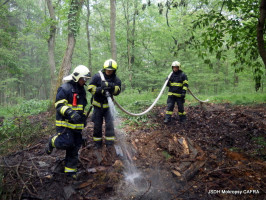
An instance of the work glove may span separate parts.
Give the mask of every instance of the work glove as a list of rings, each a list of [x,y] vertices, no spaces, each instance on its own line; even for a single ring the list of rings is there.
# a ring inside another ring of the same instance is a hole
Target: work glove
[[[102,81],[101,84],[101,88],[104,90],[109,90],[110,89],[109,85],[107,81]]]
[[[111,82],[108,82],[108,86],[111,88],[109,89],[113,91],[115,87],[115,83]]]
[[[104,92],[105,91],[101,88],[103,87],[97,87],[95,93],[98,94],[103,94]]]
[[[66,115],[70,121],[74,122],[72,123],[77,123],[81,122],[81,116],[75,111],[69,108],[66,110]]]
[[[104,94],[106,97],[110,97],[112,96],[114,91],[115,85],[113,82],[102,81],[102,88],[104,92]]]
[[[107,90],[111,91],[114,90],[115,84],[112,82],[102,81],[102,82],[101,86],[103,90]]]

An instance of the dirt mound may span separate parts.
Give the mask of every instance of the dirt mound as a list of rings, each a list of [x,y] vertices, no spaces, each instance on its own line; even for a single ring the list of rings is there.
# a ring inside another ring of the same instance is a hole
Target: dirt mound
[[[71,180],[62,173],[64,161],[64,151],[55,151],[49,156],[45,155],[43,150],[48,139],[47,137],[23,151],[16,152],[2,158],[1,163],[3,176],[2,199],[133,199],[216,199],[263,199],[265,195],[265,172],[266,166],[265,131],[266,125],[265,118],[266,114],[264,105],[253,107],[244,106],[214,105],[209,104],[202,107],[190,107],[186,108],[188,118],[186,123],[180,124],[174,114],[172,122],[167,125],[163,124],[163,118],[166,107],[157,107],[149,116],[149,121],[144,124],[136,126],[126,126],[121,130],[116,130],[118,140],[113,148],[94,149],[91,144],[92,123],[84,131],[88,138],[89,144],[80,150],[79,159],[79,180]]]

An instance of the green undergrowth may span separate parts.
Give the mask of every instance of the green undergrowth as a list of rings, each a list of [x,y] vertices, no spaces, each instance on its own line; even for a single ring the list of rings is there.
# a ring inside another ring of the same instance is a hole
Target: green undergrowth
[[[21,103],[13,106],[9,106],[1,107],[1,111],[0,116],[1,116],[0,127],[0,155],[8,153],[12,151],[25,148],[29,144],[33,141],[42,136],[48,132],[50,132],[53,127],[49,127],[46,122],[44,127],[41,122],[42,118],[34,117],[34,116],[46,111],[49,106],[49,101],[30,100],[28,101],[21,101]],[[47,120],[53,120],[51,119],[44,119]]]
[[[22,99],[18,101],[18,104],[14,105],[10,105],[0,106],[0,117],[3,118],[7,118],[17,116],[25,116],[34,115],[47,110],[48,109],[50,105],[50,101],[48,100],[39,100],[35,99],[27,100]]]

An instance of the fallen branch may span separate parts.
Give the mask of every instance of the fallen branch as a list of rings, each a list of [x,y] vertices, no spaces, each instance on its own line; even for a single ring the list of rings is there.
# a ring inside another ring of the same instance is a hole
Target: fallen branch
[[[31,192],[31,191],[23,180],[21,176],[20,177],[19,168],[20,166],[23,160],[23,158],[20,163],[17,165],[16,170],[15,170],[18,177],[22,183],[29,193],[30,194],[34,196],[37,196],[35,194]]]
[[[36,170],[37,175],[39,178],[41,185],[43,185],[42,179],[40,177],[39,171],[37,167],[33,161],[31,156],[29,155],[30,158],[32,163]]]

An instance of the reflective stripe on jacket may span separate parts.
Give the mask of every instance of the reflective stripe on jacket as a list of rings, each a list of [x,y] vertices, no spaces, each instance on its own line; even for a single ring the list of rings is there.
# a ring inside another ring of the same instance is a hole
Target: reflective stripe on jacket
[[[170,96],[172,95],[177,97],[181,97],[181,94],[186,94],[186,92],[188,88],[188,79],[186,75],[182,70],[178,70],[177,72],[173,72],[173,73],[170,78],[167,85],[169,88],[169,90],[168,95]]]
[[[74,130],[81,130],[85,127],[83,122],[75,123],[71,122],[65,115],[66,110],[70,108],[75,111],[82,117],[84,117],[84,109],[87,105],[86,92],[83,86],[79,86],[79,84],[73,81],[72,81],[65,83],[59,87],[57,92],[55,106],[57,112],[56,113],[56,126],[57,132],[63,132],[63,129],[68,128]],[[75,92],[77,95],[77,105],[72,105],[73,101],[73,96]],[[84,120],[85,122],[85,117]]]
[[[92,77],[92,79],[90,83],[89,82],[88,91],[93,95],[92,100],[92,105],[99,107],[106,108],[108,108],[108,101],[106,97],[101,89],[101,85],[102,81],[99,72]],[[110,76],[108,76],[103,72],[104,77],[107,82],[111,82],[114,83],[115,86],[113,91],[111,91],[114,96],[116,96],[120,94],[121,88],[121,80],[115,75],[117,74],[113,74]]]

